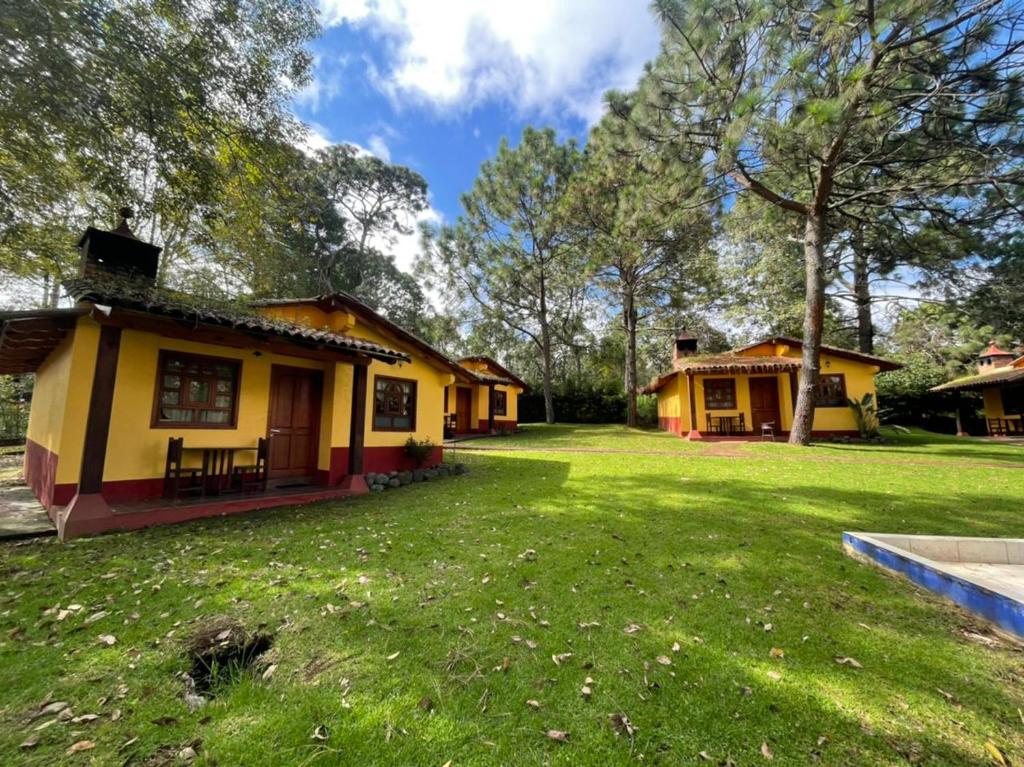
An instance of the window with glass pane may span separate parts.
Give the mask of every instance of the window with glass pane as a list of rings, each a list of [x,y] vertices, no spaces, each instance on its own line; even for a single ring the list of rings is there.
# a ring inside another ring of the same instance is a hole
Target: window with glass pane
[[[217,358],[164,351],[160,353],[158,383],[153,426],[161,427],[233,428],[237,421],[237,393],[241,362]]]
[[[845,383],[845,376],[841,374],[824,374],[819,377],[816,407],[848,407]]]
[[[507,392],[499,390],[494,390],[494,411],[495,415],[507,415]]]
[[[710,410],[721,410],[736,409],[736,398],[735,379],[704,379],[705,409]]]
[[[374,383],[374,405],[373,428],[379,431],[415,431],[415,426],[417,385],[415,381],[376,376]]]

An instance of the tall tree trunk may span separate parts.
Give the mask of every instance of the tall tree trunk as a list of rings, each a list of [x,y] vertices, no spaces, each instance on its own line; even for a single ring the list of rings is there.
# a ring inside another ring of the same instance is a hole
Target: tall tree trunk
[[[551,424],[555,423],[555,412],[553,404],[552,375],[551,337],[547,314],[546,285],[545,278],[541,274],[540,281],[540,309],[541,343],[543,359],[543,383],[546,423]]]
[[[870,286],[870,273],[868,256],[864,249],[862,239],[854,243],[853,258],[853,274],[858,333],[858,348],[861,353],[874,354],[874,335]]]
[[[805,222],[804,253],[805,263],[805,313],[802,344],[802,364],[798,394],[789,441],[792,445],[806,445],[810,442],[815,410],[815,403],[820,370],[820,347],[822,338],[824,311],[824,260],[825,234],[823,213],[809,212]]]
[[[627,398],[627,425],[634,428],[638,425],[637,398],[637,357],[636,350],[637,312],[632,287],[628,286],[624,289],[623,308],[623,316],[626,335],[626,342],[624,384]]]
[[[41,299],[41,308],[51,308],[49,302],[51,291],[51,276],[48,272],[43,274],[43,287]]]

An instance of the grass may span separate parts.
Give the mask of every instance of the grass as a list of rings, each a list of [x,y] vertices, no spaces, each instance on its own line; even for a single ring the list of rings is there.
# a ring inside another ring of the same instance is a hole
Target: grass
[[[1024,455],[1019,448],[955,443],[914,435],[894,445],[799,449],[781,445],[731,446],[748,454],[717,456],[706,446],[613,427],[533,427],[525,434],[491,442],[535,451],[458,452],[470,474],[356,499],[60,544],[52,540],[0,547],[0,749],[6,764],[171,764],[180,749],[193,744],[202,765],[549,765],[692,764],[710,763],[767,764],[761,744],[783,765],[992,764],[985,745],[991,741],[1016,762],[1024,758],[1024,653],[966,615],[913,586],[843,556],[841,530],[1024,536]],[[227,617],[276,637],[264,660],[277,666],[271,678],[242,673],[204,707],[192,712],[183,701],[187,638],[215,617]],[[48,697],[99,719],[77,722],[28,717]],[[632,741],[609,724],[609,713],[625,714],[636,728]],[[543,451],[575,444],[636,451],[615,453]],[[67,755],[68,746],[84,739],[96,748]],[[552,729],[570,733],[565,744],[544,737]],[[54,607],[82,606],[59,621]],[[33,733],[40,743],[26,752],[18,746]],[[863,668],[839,665],[836,657],[854,657]]]

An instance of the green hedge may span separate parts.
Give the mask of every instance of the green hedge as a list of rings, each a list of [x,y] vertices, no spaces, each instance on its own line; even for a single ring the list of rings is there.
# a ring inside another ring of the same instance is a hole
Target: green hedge
[[[597,390],[572,390],[554,393],[555,420],[562,423],[596,424],[601,423],[626,423],[627,400],[623,393]],[[545,421],[545,410],[542,390],[536,389],[528,394],[520,395],[518,401],[518,422],[523,423],[540,423]],[[640,396],[638,403],[638,411],[642,425],[653,425],[657,423],[656,398],[649,396]]]

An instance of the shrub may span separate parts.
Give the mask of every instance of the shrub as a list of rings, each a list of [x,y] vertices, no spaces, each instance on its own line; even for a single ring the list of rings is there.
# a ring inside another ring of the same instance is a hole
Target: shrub
[[[434,445],[431,440],[427,439],[418,442],[414,437],[409,437],[404,446],[405,455],[410,458],[417,469],[421,467],[433,453]]]

